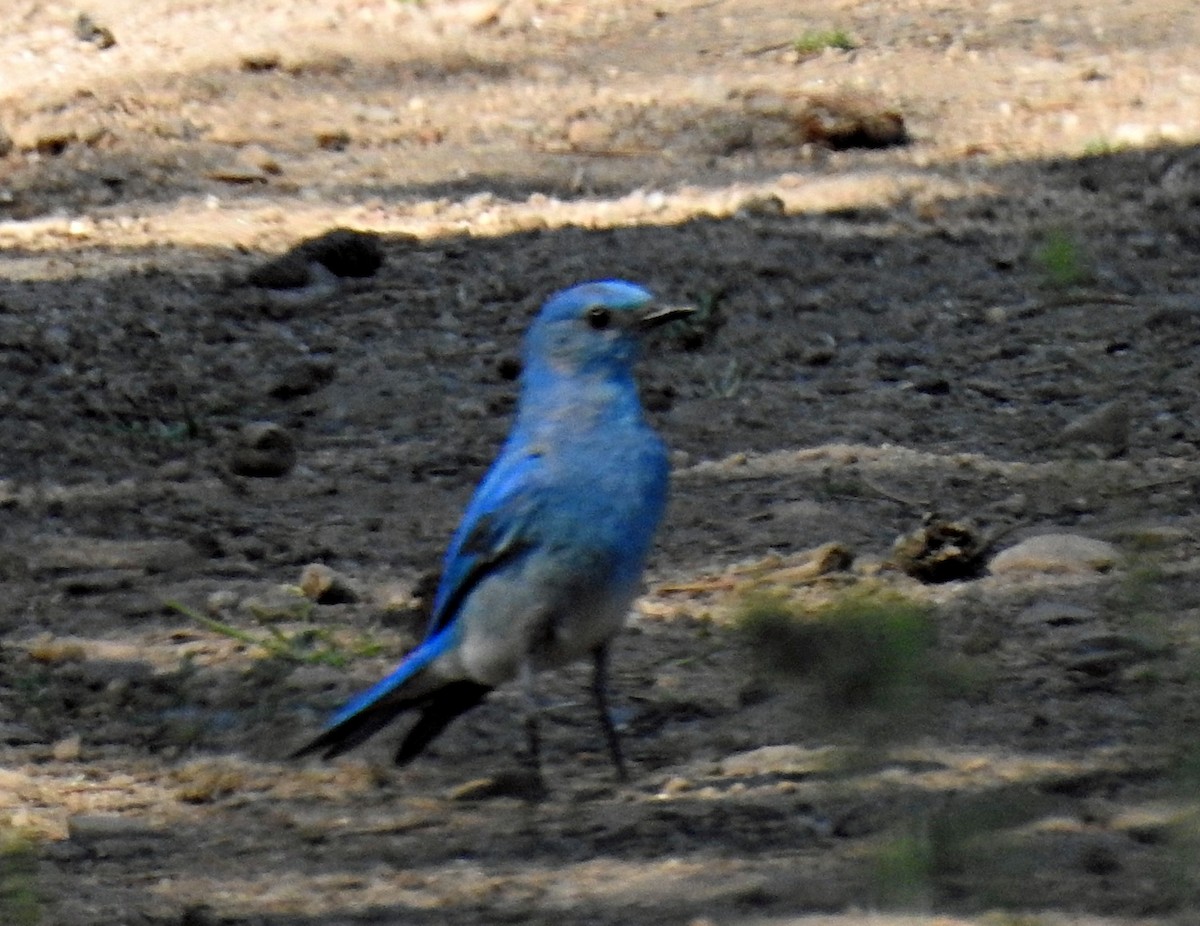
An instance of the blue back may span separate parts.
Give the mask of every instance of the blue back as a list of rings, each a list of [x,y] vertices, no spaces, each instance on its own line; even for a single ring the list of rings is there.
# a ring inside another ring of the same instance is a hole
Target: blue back
[[[665,448],[643,418],[632,369],[637,353],[637,334],[628,317],[653,299],[644,288],[621,281],[602,281],[579,285],[555,294],[545,303],[526,336],[521,393],[515,425],[498,458],[479,485],[446,552],[429,632],[431,637],[451,622],[471,585],[500,561],[516,558],[535,546],[579,543],[579,523],[589,524],[586,547],[611,551],[610,580],[621,583],[636,581],[666,502],[668,469]],[[600,306],[614,314],[614,323],[599,332],[588,324],[585,313]],[[590,481],[593,490],[580,492]]]

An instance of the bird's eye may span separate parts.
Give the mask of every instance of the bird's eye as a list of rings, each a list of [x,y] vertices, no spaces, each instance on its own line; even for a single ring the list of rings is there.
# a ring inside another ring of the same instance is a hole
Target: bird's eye
[[[599,306],[595,306],[587,310],[585,317],[588,323],[594,330],[602,330],[608,327],[611,320],[611,312],[607,309]]]

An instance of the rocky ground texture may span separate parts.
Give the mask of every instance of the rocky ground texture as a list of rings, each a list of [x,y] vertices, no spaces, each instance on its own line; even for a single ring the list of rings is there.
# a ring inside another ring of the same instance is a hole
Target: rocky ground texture
[[[1012,926],[1194,924],[1200,904],[1200,504],[1199,500],[1200,14],[1192,0],[970,3],[728,0],[294,0],[69,4],[15,0],[0,11],[0,923],[305,926],[373,923],[738,924]],[[662,333],[642,364],[643,398],[674,453],[674,496],[642,597],[614,653],[614,687],[633,780],[614,783],[587,699],[585,666],[546,679],[548,799],[533,801],[513,775],[516,695],[503,690],[402,771],[390,767],[387,738],[329,766],[285,759],[345,696],[374,680],[419,638],[429,581],[461,508],[509,425],[521,331],[550,290],[596,276],[622,276],[701,307],[699,322]]]

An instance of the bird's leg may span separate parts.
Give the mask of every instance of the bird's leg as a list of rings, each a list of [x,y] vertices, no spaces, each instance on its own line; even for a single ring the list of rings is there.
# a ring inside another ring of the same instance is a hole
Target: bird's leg
[[[520,677],[524,703],[524,723],[527,749],[526,760],[530,770],[537,779],[541,780],[539,713],[539,708],[535,680],[535,673],[530,661],[526,660],[521,664]]]
[[[605,735],[610,756],[616,771],[618,779],[623,782],[628,781],[629,777],[618,733],[613,722],[609,708],[607,691],[608,659],[608,645],[604,644],[593,650],[593,680],[592,689],[600,723]]]

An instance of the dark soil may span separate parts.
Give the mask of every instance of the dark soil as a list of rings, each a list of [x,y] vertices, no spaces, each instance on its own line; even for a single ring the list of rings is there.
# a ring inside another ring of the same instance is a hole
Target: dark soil
[[[1199,393],[1200,24],[1192,2],[951,5],[725,2],[339,2],[94,4],[85,30],[71,8],[29,0],[0,14],[0,262],[0,923],[310,926],[353,923],[942,924],[981,926],[1194,924],[1199,904],[1200,657]],[[586,665],[545,678],[548,798],[529,801],[516,776],[517,693],[503,689],[404,770],[390,766],[390,736],[330,765],[286,760],[346,696],[377,679],[421,635],[424,594],[459,512],[509,427],[521,333],[547,293],[579,280],[618,275],[703,308],[703,323],[663,333],[642,363],[643,399],[674,453],[673,499],[638,607],[614,652],[614,695],[634,775],[616,784],[588,700]],[[965,526],[980,562],[1030,535],[1071,534],[1111,542],[1115,564],[1044,566],[927,584],[890,565],[892,543],[935,518]],[[301,241],[340,226],[374,235],[384,264],[279,292],[241,282],[305,283],[306,261],[254,272]],[[782,661],[764,625],[793,640],[783,607],[818,623],[850,611],[849,629],[794,637],[820,653]],[[857,48],[799,52],[793,41],[817,30],[845,30]],[[832,572],[804,565],[807,550],[840,543],[853,559]],[[899,613],[922,625],[914,637],[874,631]],[[317,601],[315,563],[333,570],[337,590]],[[904,144],[873,146],[901,118]]]

